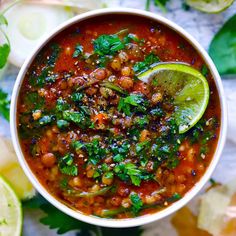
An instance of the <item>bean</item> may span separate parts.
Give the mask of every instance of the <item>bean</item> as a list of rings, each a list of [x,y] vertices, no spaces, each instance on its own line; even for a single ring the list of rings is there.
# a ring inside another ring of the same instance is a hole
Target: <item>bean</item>
[[[38,120],[41,116],[42,115],[42,111],[41,110],[37,110],[35,111],[34,111],[32,115],[34,120]]]
[[[90,96],[95,94],[97,92],[97,88],[93,87],[89,87],[89,88],[85,90],[86,94],[90,95]]]
[[[113,59],[113,60],[110,65],[111,65],[111,68],[116,71],[120,71],[121,69],[121,64],[120,59]]]
[[[69,185],[73,187],[79,187],[79,188],[83,186],[83,183],[80,177],[75,177],[69,181]]]
[[[176,191],[180,194],[184,193],[185,189],[186,189],[186,185],[182,184],[180,184],[176,186]]]
[[[129,208],[131,206],[131,202],[129,198],[124,198],[121,203],[121,205],[125,208]]]
[[[95,70],[94,73],[94,77],[98,80],[104,80],[106,78],[107,74],[106,69],[100,68],[99,68]]]
[[[113,196],[115,197],[112,197],[110,201],[112,205],[117,207],[121,205],[122,200],[121,197],[117,196]]]
[[[134,84],[133,81],[130,77],[126,76],[122,76],[122,77],[118,79],[118,84],[123,88],[128,90],[132,89]]]
[[[195,152],[196,151],[192,148],[191,147],[188,151],[187,156],[188,161],[190,162],[194,162]]]
[[[113,181],[114,177],[113,174],[108,175],[106,172],[104,175],[103,173],[102,179],[102,183],[106,185],[111,185]],[[111,171],[110,173],[112,173]]]
[[[92,178],[95,172],[94,167],[93,165],[88,165],[86,168],[86,174],[88,178]]]
[[[41,160],[44,165],[44,166],[48,167],[52,167],[56,162],[56,158],[54,154],[52,153],[48,153],[44,154],[41,158]]]
[[[126,52],[122,51],[121,51],[118,56],[121,62],[122,63],[126,62],[130,59],[129,58]]]
[[[96,192],[100,190],[100,186],[97,184],[93,185],[91,188],[91,192]]]
[[[149,139],[150,133],[148,130],[145,129],[141,131],[139,141],[142,142],[143,142]]]
[[[158,103],[162,101],[163,97],[161,93],[155,93],[154,95],[153,93],[151,100],[152,104],[156,105]]]
[[[126,66],[127,67],[123,67],[121,71],[121,75],[124,76],[130,76],[131,74],[131,68]]]
[[[112,90],[110,88],[100,87],[99,92],[100,90],[101,95],[105,98],[108,98],[114,94]]]
[[[121,186],[120,186],[117,191],[118,193],[121,197],[125,197],[129,195],[130,191],[128,188]]]

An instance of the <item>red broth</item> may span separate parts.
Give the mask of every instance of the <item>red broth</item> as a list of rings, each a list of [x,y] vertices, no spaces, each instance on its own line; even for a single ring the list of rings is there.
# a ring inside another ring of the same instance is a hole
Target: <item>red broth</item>
[[[40,52],[31,65],[21,87],[18,103],[17,123],[20,142],[25,158],[34,174],[48,192],[65,204],[85,214],[108,218],[130,218],[156,212],[167,207],[184,196],[199,180],[205,172],[214,154],[218,140],[221,114],[218,93],[214,82],[203,60],[194,48],[179,35],[165,26],[144,18],[132,16],[116,15],[94,18],[74,25],[53,38]],[[203,73],[208,79],[210,90],[210,98],[208,106],[201,120],[186,133],[180,135],[172,114],[174,110],[173,99],[151,84],[146,84],[138,80],[136,76],[140,71],[148,69],[151,64],[159,62],[185,62]]]

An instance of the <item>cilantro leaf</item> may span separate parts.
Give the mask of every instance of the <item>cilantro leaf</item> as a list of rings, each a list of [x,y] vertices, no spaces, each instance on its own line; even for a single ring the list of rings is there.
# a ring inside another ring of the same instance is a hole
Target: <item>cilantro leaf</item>
[[[41,218],[40,221],[42,224],[47,226],[51,229],[56,229],[58,234],[63,234],[73,230],[77,230],[77,236],[83,236],[88,235],[86,236],[99,235],[105,236],[109,236],[111,235],[115,236],[119,236],[123,234],[131,236],[142,236],[143,230],[139,227],[130,228],[124,229],[115,229],[109,228],[99,227],[82,222],[75,219],[67,215],[59,210],[53,206],[42,197],[38,193],[34,198],[22,203],[25,210],[26,209],[35,209],[40,208],[46,215]]]
[[[74,176],[78,175],[78,170],[77,166],[73,164],[74,160],[74,156],[73,155],[69,153],[70,154],[68,154],[59,160],[59,168],[61,172],[62,173],[68,175]]]
[[[73,58],[77,58],[79,56],[83,53],[83,46],[78,43],[75,47],[74,53],[73,54]]]
[[[141,199],[137,193],[131,193],[130,198],[132,205],[132,211],[136,216],[141,209],[142,209],[143,203]]]
[[[0,25],[6,25],[7,27],[8,23],[8,22],[5,16],[1,14],[0,15]]]
[[[132,184],[136,186],[140,186],[142,180],[149,180],[153,178],[153,176],[154,175],[150,174],[144,170],[138,168],[135,164],[131,163],[122,163],[118,165],[114,168],[115,175],[116,174],[121,180],[126,181],[127,181],[131,180]]]
[[[9,110],[10,102],[7,97],[8,97],[7,93],[3,92],[1,88],[0,91],[0,113],[5,119],[9,121]]]
[[[102,35],[100,36],[93,42],[94,46],[94,52],[99,55],[102,56],[109,55],[113,55],[118,51],[124,49],[125,45],[124,44],[119,37],[115,34],[111,35]]]
[[[147,55],[144,59],[144,61],[135,63],[135,66],[134,64],[133,69],[135,73],[139,73],[148,69],[151,65],[155,63],[160,62],[160,59],[153,53],[151,53]]]
[[[0,69],[1,69],[6,65],[8,57],[10,53],[10,45],[6,43],[2,45],[0,45]]]
[[[138,109],[136,110],[142,112],[146,111],[147,102],[144,100],[143,95],[139,94],[132,94],[124,98],[120,98],[118,106],[118,111],[122,111],[123,112],[128,116],[132,115],[131,114],[131,107],[135,107]]]
[[[221,75],[230,74],[236,74],[236,33],[235,29],[236,21],[236,14],[231,17],[215,35],[210,45],[209,50],[209,54],[213,60],[216,65],[218,70]]]

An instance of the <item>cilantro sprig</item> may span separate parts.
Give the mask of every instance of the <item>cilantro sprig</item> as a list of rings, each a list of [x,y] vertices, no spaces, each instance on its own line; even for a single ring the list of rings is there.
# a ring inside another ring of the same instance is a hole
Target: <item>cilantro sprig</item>
[[[8,99],[8,94],[3,91],[2,90],[0,87],[0,113],[5,119],[9,121],[9,111],[10,101]]]
[[[143,231],[140,227],[128,228],[124,229],[106,228],[88,224],[77,220],[67,215],[59,210],[53,206],[42,197],[38,193],[34,198],[27,201],[23,203],[24,210],[31,209],[39,209],[46,214],[40,219],[40,223],[47,226],[51,229],[56,229],[58,234],[63,234],[75,230],[77,231],[77,235],[83,236],[85,235],[90,236],[94,235],[107,236],[113,235],[114,236],[119,236],[123,234],[131,236],[142,236]]]

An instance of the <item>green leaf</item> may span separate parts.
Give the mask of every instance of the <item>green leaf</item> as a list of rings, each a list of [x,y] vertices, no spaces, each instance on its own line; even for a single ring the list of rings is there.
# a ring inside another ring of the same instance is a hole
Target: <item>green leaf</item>
[[[132,106],[137,108],[137,111],[146,111],[146,105],[148,105],[145,101],[142,95],[140,94],[132,94],[124,98],[120,98],[118,106],[118,111],[122,111],[123,112],[128,116],[132,115],[131,114],[131,108]]]
[[[143,205],[143,203],[141,199],[137,193],[133,193],[130,195],[130,199],[132,204],[132,210],[135,215],[139,214],[138,213],[141,209]]]
[[[0,113],[5,119],[9,121],[9,113],[10,101],[8,99],[8,94],[2,91],[2,89],[0,89]]]
[[[75,219],[65,214],[53,206],[42,197],[38,194],[32,199],[23,202],[23,207],[26,209],[41,209],[46,215],[41,218],[40,221],[42,224],[47,226],[51,229],[56,229],[58,234],[64,234],[70,231],[74,230],[78,230],[77,236],[90,236],[94,235],[111,236],[109,235],[115,236],[119,236],[123,234],[131,236],[141,236],[143,231],[140,227],[129,228],[125,229],[116,229],[99,227],[82,222]]]
[[[83,236],[88,235],[86,236],[98,235],[98,230],[100,235],[104,236],[108,236],[112,235],[115,236],[119,236],[123,234],[126,234],[130,236],[141,236],[143,231],[140,227],[129,228],[125,229],[115,229],[109,228],[99,227],[82,222],[75,219],[63,213],[53,206],[42,197],[38,194],[37,196],[23,203],[23,207],[26,209],[35,209],[39,208],[46,214],[43,218],[39,219],[42,224],[47,226],[51,229],[57,229],[57,234],[61,235],[73,230],[77,230],[78,231],[77,235]]]
[[[124,44],[119,37],[115,34],[113,35],[103,35],[99,36],[96,40],[95,39],[93,43],[94,45],[94,52],[101,56],[108,55],[112,55],[116,52],[122,49],[124,49]]]
[[[0,69],[1,69],[6,65],[7,61],[10,51],[10,45],[6,43],[2,45],[0,45]]]
[[[210,45],[209,49],[209,53],[216,65],[218,70],[221,75],[228,74],[235,74],[236,72],[236,32],[235,28],[236,24],[236,15],[235,15],[229,19],[218,32],[214,37]]]
[[[73,54],[73,58],[77,58],[79,56],[83,53],[83,47],[79,44],[78,43],[75,47],[74,53]]]
[[[133,67],[134,72],[137,73],[144,72],[142,71],[148,70],[148,69],[151,65],[155,63],[160,62],[160,59],[153,53],[148,54],[145,58],[144,61],[135,63],[135,65]]]
[[[61,173],[72,176],[77,176],[78,174],[78,170],[77,166],[73,164],[74,160],[74,156],[73,155],[69,153],[70,154],[68,154],[59,160],[59,168],[61,172]]]
[[[8,22],[4,15],[0,14],[0,25],[6,25],[7,27],[8,23]]]

